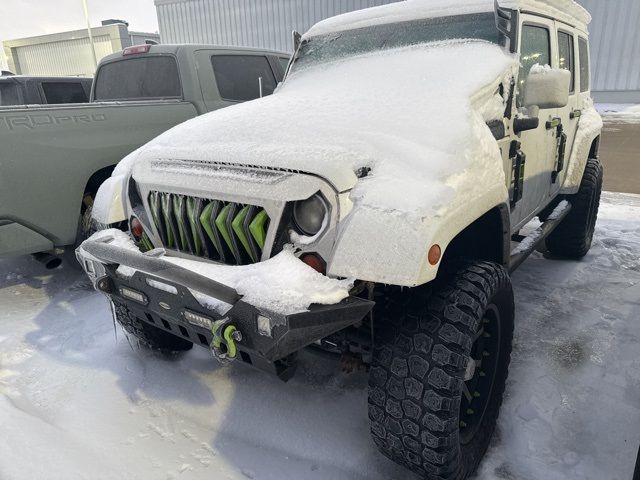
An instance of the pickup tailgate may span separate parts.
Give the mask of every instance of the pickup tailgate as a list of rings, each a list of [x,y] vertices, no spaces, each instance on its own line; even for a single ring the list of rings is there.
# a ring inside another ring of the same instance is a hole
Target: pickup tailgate
[[[196,116],[196,108],[190,103],[179,100],[155,100],[136,102],[112,102],[75,105],[25,107],[0,109],[0,256],[26,253],[41,250],[44,242],[49,247],[71,244],[75,239],[82,199],[88,179],[100,169],[113,166],[125,156],[161,133],[175,125]],[[1,232],[15,232],[18,226],[33,231],[28,242],[37,243],[37,247],[18,243],[8,235],[3,236]]]

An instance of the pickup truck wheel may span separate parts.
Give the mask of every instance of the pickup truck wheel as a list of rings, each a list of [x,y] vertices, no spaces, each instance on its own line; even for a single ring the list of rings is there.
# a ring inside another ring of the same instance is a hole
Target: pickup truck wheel
[[[113,303],[113,312],[115,319],[127,333],[134,336],[142,347],[154,350],[166,355],[173,355],[178,352],[190,350],[193,346],[192,342],[186,340],[171,334],[140,320],[125,304],[115,301]]]
[[[373,440],[382,453],[427,479],[450,480],[464,480],[475,471],[489,444],[501,406],[510,357],[513,332],[514,304],[511,282],[507,272],[502,266],[489,262],[467,263],[436,282],[432,291],[424,287],[394,292],[374,315],[376,325],[373,361],[370,370],[368,408]]]
[[[84,196],[74,244],[65,247],[64,256],[65,262],[70,266],[78,270],[82,270],[81,266],[78,262],[75,256],[75,251],[83,241],[87,239],[98,230],[92,218],[93,201],[95,196],[96,195],[88,193]]]
[[[587,163],[581,184],[577,194],[565,197],[572,203],[572,209],[567,216],[546,239],[546,247],[552,254],[562,257],[573,259],[579,259],[585,256],[591,247],[600,201],[603,179],[603,167],[597,159],[589,159]]]

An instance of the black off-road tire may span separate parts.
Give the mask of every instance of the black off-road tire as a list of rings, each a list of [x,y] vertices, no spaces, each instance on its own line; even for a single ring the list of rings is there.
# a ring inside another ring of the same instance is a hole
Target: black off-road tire
[[[142,347],[154,350],[166,355],[172,355],[178,352],[187,351],[193,347],[193,343],[171,334],[140,320],[125,304],[115,301],[113,303],[115,319],[127,333],[134,336]]]
[[[374,313],[376,327],[374,354],[369,379],[369,416],[373,440],[384,455],[430,480],[464,480],[475,471],[488,446],[494,430],[503,396],[510,358],[513,332],[514,304],[510,278],[504,267],[490,262],[474,262],[463,265],[436,282],[433,288],[396,289],[387,295],[387,300]],[[489,323],[486,316],[488,311],[499,313],[496,322],[498,330],[493,341],[499,346],[494,359],[484,364],[469,381],[479,378],[487,384],[482,368],[495,363],[491,376],[492,381],[482,402],[474,394],[472,402],[477,402],[483,412],[478,418],[472,436],[463,420],[471,408],[461,412],[461,405],[470,400],[466,380],[467,366],[479,340],[473,340]]]
[[[565,218],[546,239],[546,246],[549,252],[557,256],[572,259],[579,259],[585,256],[591,247],[600,201],[603,179],[603,168],[598,159],[589,159],[587,163],[579,190],[575,195],[566,196],[567,200],[572,204],[572,209]]]

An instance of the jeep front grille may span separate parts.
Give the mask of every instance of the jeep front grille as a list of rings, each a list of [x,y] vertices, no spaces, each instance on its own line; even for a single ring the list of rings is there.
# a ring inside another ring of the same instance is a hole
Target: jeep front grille
[[[228,264],[248,264],[260,261],[265,244],[269,220],[267,213],[262,207],[218,200],[214,200],[177,194],[152,191],[148,198],[152,218],[164,247]]]

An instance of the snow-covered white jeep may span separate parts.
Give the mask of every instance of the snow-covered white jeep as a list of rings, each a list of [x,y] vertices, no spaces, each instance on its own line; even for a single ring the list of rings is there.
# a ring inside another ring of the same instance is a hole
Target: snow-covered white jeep
[[[440,1],[412,0],[343,15],[321,22],[296,39],[296,50],[285,81],[272,96],[208,114],[178,126],[127,157],[100,190],[94,209],[94,220],[106,225],[128,222],[128,232],[106,228],[82,244],[76,254],[96,287],[110,298],[115,319],[143,345],[166,352],[189,350],[194,343],[211,349],[217,359],[242,361],[287,379],[294,373],[297,352],[310,344],[342,354],[349,365],[359,361],[369,365],[369,415],[374,442],[384,454],[429,479],[466,479],[476,468],[489,443],[500,408],[511,351],[515,307],[509,273],[542,244],[555,256],[578,259],[590,250],[602,183],[602,168],[597,158],[602,123],[590,100],[588,13],[571,0]],[[543,222],[526,237],[519,233],[536,216]]]

